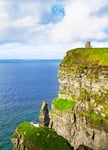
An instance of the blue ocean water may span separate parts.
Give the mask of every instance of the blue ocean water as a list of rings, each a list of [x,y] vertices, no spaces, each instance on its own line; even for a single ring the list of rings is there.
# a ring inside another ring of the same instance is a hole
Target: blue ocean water
[[[6,61],[2,60],[4,61],[0,61],[0,150],[12,150],[12,144],[10,139],[16,127],[20,122],[25,121],[38,121],[38,115],[41,104],[43,100],[46,100],[50,105],[52,100],[58,93],[59,84],[57,80],[58,64],[59,66],[60,61],[56,60],[47,60],[27,61]]]

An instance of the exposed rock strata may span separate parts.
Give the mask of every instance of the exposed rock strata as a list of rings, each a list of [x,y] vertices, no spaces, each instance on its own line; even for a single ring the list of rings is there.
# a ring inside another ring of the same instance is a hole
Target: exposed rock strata
[[[40,126],[47,126],[49,123],[49,127],[54,129],[58,133],[57,134],[53,131],[46,127],[41,127],[37,128],[27,123],[23,123],[17,128],[12,138],[14,145],[14,150],[56,150],[54,149],[63,150],[69,150],[74,148],[74,150],[108,150],[108,49],[100,48],[96,49],[90,48],[80,49],[76,49],[68,52],[60,65],[59,70],[58,78],[60,83],[60,89],[58,95],[58,97],[54,99],[50,113],[50,125],[49,122],[49,118],[47,104],[43,101],[42,107],[40,111]],[[63,136],[72,146],[71,149],[67,142],[63,138],[62,143],[58,140],[62,138],[56,134]],[[42,141],[46,140],[45,143]]]
[[[92,149],[97,150],[108,150],[108,64],[108,48],[105,54],[105,57],[103,61],[106,60],[104,63],[99,61],[103,60],[104,50],[100,48],[99,53],[96,48],[94,51],[96,55],[96,58],[90,62],[88,57],[92,56],[91,57],[91,60],[93,55],[93,50],[88,52],[89,56],[87,55],[86,54],[85,49],[79,49],[81,50],[77,50],[69,51],[60,65],[58,77],[60,85],[60,90],[58,96],[59,99],[75,100],[76,104],[74,108],[67,110],[60,110],[55,107],[54,103],[53,102],[52,107],[50,115],[51,119],[50,124],[52,128],[54,128],[57,133],[62,136],[69,141],[69,143],[73,146],[75,150],[79,148],[80,145],[84,145]],[[69,64],[69,61],[73,62]],[[70,59],[75,59],[73,60]]]

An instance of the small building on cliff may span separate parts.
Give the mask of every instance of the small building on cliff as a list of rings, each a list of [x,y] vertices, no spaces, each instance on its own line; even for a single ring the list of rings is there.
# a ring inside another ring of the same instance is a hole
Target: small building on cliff
[[[88,40],[85,44],[85,48],[92,48],[90,40],[89,42]]]

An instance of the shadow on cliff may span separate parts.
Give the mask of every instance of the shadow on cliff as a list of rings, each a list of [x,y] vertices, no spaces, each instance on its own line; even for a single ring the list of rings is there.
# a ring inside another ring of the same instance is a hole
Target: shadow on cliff
[[[80,145],[78,149],[76,150],[94,150],[90,148],[89,147],[84,145]]]

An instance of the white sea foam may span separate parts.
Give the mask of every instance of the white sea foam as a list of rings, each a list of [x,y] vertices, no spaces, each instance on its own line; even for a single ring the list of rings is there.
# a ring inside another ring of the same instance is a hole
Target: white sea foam
[[[39,123],[30,122],[33,126],[38,127],[39,127]]]

